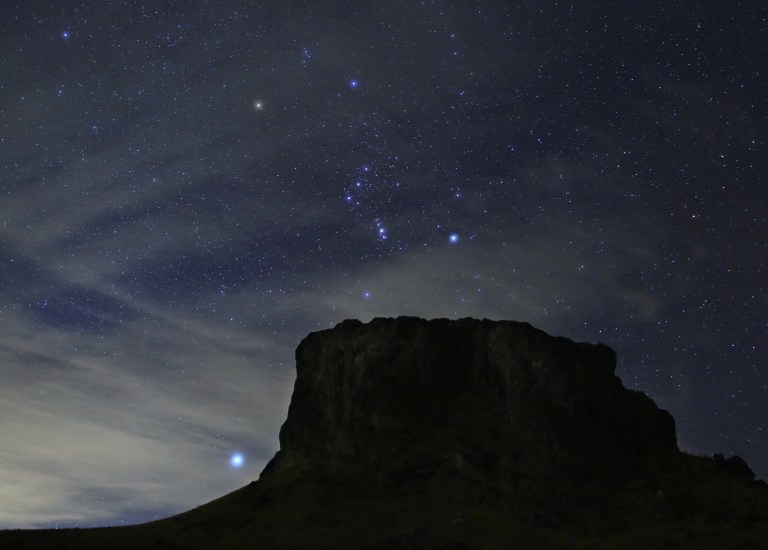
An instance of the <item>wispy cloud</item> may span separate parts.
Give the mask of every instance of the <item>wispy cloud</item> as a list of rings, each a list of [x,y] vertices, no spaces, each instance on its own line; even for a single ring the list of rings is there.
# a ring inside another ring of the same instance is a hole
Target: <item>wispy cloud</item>
[[[197,322],[182,330],[178,325],[133,324],[106,338],[48,330],[27,334],[6,332],[0,339],[0,359],[5,383],[0,390],[0,427],[5,441],[0,454],[3,475],[0,522],[4,528],[81,521],[88,524],[146,520],[159,510],[166,514],[206,502],[257,477],[261,468],[277,448],[277,429],[287,409],[292,371],[272,362],[291,353],[257,334],[229,334],[214,325]],[[242,470],[232,471],[227,465],[229,452],[244,451],[249,461]],[[152,333],[139,338],[133,331]]]

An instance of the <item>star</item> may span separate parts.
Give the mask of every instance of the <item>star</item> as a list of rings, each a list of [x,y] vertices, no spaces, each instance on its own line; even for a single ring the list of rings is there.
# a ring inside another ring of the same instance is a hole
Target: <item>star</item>
[[[264,106],[264,104],[262,100],[254,100],[253,102],[253,106],[254,110],[259,111],[263,110]]]
[[[244,462],[244,457],[242,453],[234,453],[230,458],[229,462],[231,466],[235,468],[239,468],[243,466]]]
[[[453,244],[454,244],[458,243],[459,239],[459,235],[454,233],[449,236],[449,242]]]

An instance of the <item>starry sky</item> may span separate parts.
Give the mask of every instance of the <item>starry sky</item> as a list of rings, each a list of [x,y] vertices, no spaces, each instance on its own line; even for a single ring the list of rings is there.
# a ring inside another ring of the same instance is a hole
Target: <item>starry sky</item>
[[[618,374],[628,387],[644,391],[676,417],[680,447],[688,452],[738,454],[763,478],[768,477],[768,272],[765,64],[768,6],[758,1],[433,1],[159,0],[150,2],[5,0],[0,7],[0,513],[0,528],[113,525],[147,521],[193,508],[253,481],[276,450],[295,378],[293,351],[303,336],[351,317],[368,321],[374,316],[472,317],[526,321],[552,334],[611,345],[619,354]]]

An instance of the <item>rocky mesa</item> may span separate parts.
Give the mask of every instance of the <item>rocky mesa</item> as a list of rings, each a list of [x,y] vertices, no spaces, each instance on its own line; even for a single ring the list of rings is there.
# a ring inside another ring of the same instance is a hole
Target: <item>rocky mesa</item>
[[[403,479],[410,477],[424,485],[431,475],[452,473],[485,484],[501,492],[515,494],[522,478],[565,475],[586,483],[615,483],[635,476],[644,456],[677,452],[674,418],[642,393],[626,389],[615,374],[616,355],[609,347],[552,337],[526,323],[469,319],[432,321],[403,317],[395,319],[374,319],[370,324],[349,320],[332,329],[311,334],[299,344],[296,354],[297,377],[288,416],[280,432],[280,451],[263,475],[285,462],[308,461],[324,475],[339,482],[354,481],[371,487],[396,490]]]
[[[0,547],[24,548],[430,548],[763,548],[768,536],[768,490],[740,458],[690,456],[678,450],[674,419],[643,393],[626,389],[615,373],[616,355],[607,345],[580,343],[549,335],[525,323],[468,319],[451,320],[404,317],[363,322],[351,320],[307,336],[296,350],[297,376],[287,418],[280,431],[280,449],[256,482],[187,513],[153,523],[125,528],[0,533]]]

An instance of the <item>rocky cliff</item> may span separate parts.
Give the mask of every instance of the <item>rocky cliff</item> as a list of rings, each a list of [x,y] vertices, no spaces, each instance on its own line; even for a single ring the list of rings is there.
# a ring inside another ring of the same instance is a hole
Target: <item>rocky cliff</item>
[[[522,322],[399,318],[344,322],[334,328],[308,335],[296,350],[297,377],[288,415],[280,433],[280,450],[263,471],[259,480],[215,501],[175,517],[140,526],[89,530],[0,532],[0,548],[38,549],[199,548],[497,549],[518,548],[648,549],[763,548],[768,537],[768,490],[740,457],[695,457],[677,450],[674,419],[644,394],[626,389],[615,375],[616,354],[606,345],[579,343],[549,335]]]
[[[395,319],[375,319],[367,324],[348,320],[332,329],[314,333],[303,340],[296,351],[297,376],[288,416],[280,432],[281,450],[265,473],[285,462],[308,461],[323,474],[338,481],[353,480],[373,489],[397,488],[406,477],[424,484],[433,475],[451,473],[475,480],[503,492],[515,492],[521,478],[567,474],[591,483],[611,483],[634,476],[642,456],[677,451],[674,419],[656,406],[648,396],[625,388],[615,374],[616,356],[609,347],[555,338],[524,323],[468,319],[431,321],[403,317]]]

